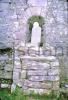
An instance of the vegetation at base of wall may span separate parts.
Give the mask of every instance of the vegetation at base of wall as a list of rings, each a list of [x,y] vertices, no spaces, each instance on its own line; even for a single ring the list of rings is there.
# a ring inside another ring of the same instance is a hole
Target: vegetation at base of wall
[[[12,84],[12,81],[14,80],[10,79],[2,79],[4,78],[0,79],[0,83],[7,84]]]
[[[8,54],[8,55],[12,53],[12,48],[6,48],[4,49],[0,49],[0,54]]]
[[[5,89],[1,90],[0,93],[0,100],[67,100],[67,98],[63,98],[65,97],[61,94],[60,96],[60,94],[56,95],[53,91],[51,94],[47,95],[45,94],[41,95],[32,93],[28,95],[24,94],[19,87],[16,87],[16,89],[13,93],[9,93],[11,92]]]
[[[64,87],[65,84],[68,84],[68,79],[66,78],[62,78],[60,81],[60,86],[61,88]]]

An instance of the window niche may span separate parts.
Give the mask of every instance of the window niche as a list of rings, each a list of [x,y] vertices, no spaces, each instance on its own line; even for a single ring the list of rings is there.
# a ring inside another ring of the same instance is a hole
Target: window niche
[[[43,31],[44,19],[43,17],[39,16],[33,16],[28,19],[29,32],[27,34],[27,42],[30,43],[31,41],[31,36],[33,24],[34,22],[38,22],[40,27],[41,27],[42,31],[41,29],[41,41],[40,46],[44,45],[43,44],[43,35],[44,37]]]

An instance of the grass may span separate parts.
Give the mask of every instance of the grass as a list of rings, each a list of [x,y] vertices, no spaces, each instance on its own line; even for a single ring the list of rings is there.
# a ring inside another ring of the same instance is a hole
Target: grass
[[[43,95],[36,94],[32,93],[28,95],[24,94],[18,86],[15,91],[12,93],[10,93],[10,91],[5,89],[0,91],[0,100],[68,100],[68,99],[63,97],[64,96],[59,94],[57,95],[53,93],[52,93],[48,95],[43,94]]]

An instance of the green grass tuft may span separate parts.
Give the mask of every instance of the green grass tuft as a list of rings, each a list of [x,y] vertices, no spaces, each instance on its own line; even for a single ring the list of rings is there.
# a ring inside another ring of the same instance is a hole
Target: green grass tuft
[[[44,94],[42,95],[37,94],[33,93],[32,93],[28,95],[24,94],[20,88],[18,87],[16,87],[16,90],[12,93],[9,92],[11,91],[5,90],[0,91],[0,100],[67,100],[67,98],[64,98],[62,94],[59,94],[58,96],[53,92],[49,95]]]

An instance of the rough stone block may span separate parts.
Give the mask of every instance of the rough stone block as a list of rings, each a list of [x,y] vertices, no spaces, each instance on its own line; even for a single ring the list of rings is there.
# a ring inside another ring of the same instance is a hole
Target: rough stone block
[[[27,80],[25,80],[23,85],[28,87],[32,88],[45,89],[50,89],[52,86],[52,82],[35,82]]]
[[[60,73],[59,74],[59,69],[53,68],[54,69],[49,69],[48,71],[48,75],[59,75]]]
[[[13,72],[13,80],[19,80],[19,72]]]
[[[25,92],[29,94],[33,92],[33,93],[42,94],[47,93],[45,94],[50,94],[51,92],[51,90],[44,89],[40,89],[30,88],[25,91]]]
[[[27,78],[31,81],[35,81],[37,82],[41,81],[45,81],[45,76],[31,76]]]
[[[9,84],[1,84],[1,88],[6,88],[10,87]]]
[[[56,81],[60,80],[59,75],[54,75],[56,76],[52,75],[54,76],[46,76],[47,80],[50,81]]]
[[[43,76],[47,75],[47,70],[29,70],[27,73],[28,76],[31,76],[29,75],[34,76]]]
[[[20,65],[16,65],[15,64],[14,69],[21,69],[21,66]]]
[[[13,83],[11,87],[11,93],[15,91],[16,87],[16,84]]]
[[[22,70],[21,73],[21,79],[26,79],[26,70]]]
[[[23,63],[22,68],[24,70],[30,69],[28,65],[24,65]]]
[[[59,62],[57,61],[53,62],[55,61],[51,62],[51,67],[59,66]]]
[[[13,72],[14,71],[15,72],[19,72],[17,73],[21,72],[21,68],[14,68]]]
[[[52,83],[52,90],[59,90],[59,85],[60,85],[59,81],[56,81]]]
[[[4,68],[5,71],[13,71],[13,66],[9,64],[7,64]]]
[[[15,65],[18,66],[20,66],[20,62],[19,61],[15,61]]]
[[[12,72],[5,72],[4,74],[4,78],[7,79],[12,79]]]

